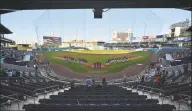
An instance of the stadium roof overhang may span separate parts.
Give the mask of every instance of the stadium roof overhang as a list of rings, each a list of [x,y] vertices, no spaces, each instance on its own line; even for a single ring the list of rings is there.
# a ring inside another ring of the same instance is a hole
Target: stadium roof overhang
[[[101,9],[106,8],[175,8],[184,9],[187,7],[191,7],[191,0],[1,0],[0,7],[0,9],[7,9],[22,10],[26,10],[45,9],[80,9],[97,8]]]
[[[0,36],[0,42],[3,43],[10,43],[15,44],[15,41],[11,40],[7,38],[1,38]]]
[[[0,15],[2,14],[11,13],[9,12],[14,12],[14,10],[2,9],[0,7]]]
[[[187,7],[185,8],[182,9],[189,11],[192,11],[192,7]]]
[[[12,34],[12,32],[10,30],[0,23],[0,34]]]

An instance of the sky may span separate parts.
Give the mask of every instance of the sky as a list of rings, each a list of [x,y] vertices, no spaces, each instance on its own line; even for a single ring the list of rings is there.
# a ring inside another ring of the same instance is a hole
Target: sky
[[[174,23],[184,21],[187,19],[191,20],[191,12],[179,9],[165,9],[111,9],[108,11],[103,13],[103,19],[94,19],[94,17],[92,9],[88,9],[56,10],[30,10],[18,11],[1,15],[1,23],[11,30],[14,34],[5,35],[5,37],[12,39],[16,41],[16,43],[28,43],[37,42],[37,37],[42,43],[43,39],[42,40],[43,36],[51,36],[51,33],[54,33],[54,36],[61,37],[63,41],[73,40],[76,39],[90,41],[96,40],[108,42],[112,40],[113,32],[116,31],[123,32],[129,29],[132,29],[134,37],[140,37],[144,35],[149,36],[153,36],[158,35],[165,34],[169,33],[169,26]]]

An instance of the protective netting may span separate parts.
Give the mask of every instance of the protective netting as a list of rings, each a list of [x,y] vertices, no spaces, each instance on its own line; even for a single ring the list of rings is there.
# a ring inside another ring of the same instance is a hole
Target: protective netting
[[[93,11],[90,9],[85,9],[79,10],[73,9],[75,10],[50,10],[46,11],[34,21],[34,24],[40,41],[42,42],[43,38],[43,36],[53,36],[60,37],[64,40],[62,41],[73,40],[84,40],[91,41],[96,40],[111,41],[113,37],[113,31],[122,32],[126,31],[130,28],[133,32],[133,36],[135,37],[148,36],[154,36],[160,34],[163,26],[163,22],[162,19],[149,9],[111,9],[108,11],[103,13],[103,18],[101,19],[94,19]]]

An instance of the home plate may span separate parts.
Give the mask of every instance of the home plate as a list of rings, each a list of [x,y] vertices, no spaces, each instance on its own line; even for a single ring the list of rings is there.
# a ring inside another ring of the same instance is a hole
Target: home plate
[[[139,65],[144,65],[142,64],[136,64]]]

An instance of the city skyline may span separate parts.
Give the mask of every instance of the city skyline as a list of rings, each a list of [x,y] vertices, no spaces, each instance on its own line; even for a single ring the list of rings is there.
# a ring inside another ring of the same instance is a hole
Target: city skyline
[[[170,25],[179,22],[184,21],[188,18],[191,22],[191,15],[190,11],[187,11],[179,9],[112,9],[105,13],[103,13],[103,19],[94,19],[93,14],[91,9],[87,9],[85,10],[51,10],[47,11],[43,10],[38,11],[32,10],[34,11],[20,11],[2,15],[2,23],[14,33],[10,35],[6,35],[4,36],[14,40],[19,43],[23,43],[21,42],[27,43],[32,42],[36,42],[37,36],[38,33],[41,43],[44,36],[48,36],[52,34],[50,33],[55,33],[55,37],[56,36],[64,38],[64,41],[77,39],[79,40],[94,41],[92,40],[104,41],[108,41],[112,40],[113,36],[112,36],[114,31],[121,32],[131,29],[133,30],[134,36],[139,37],[144,35],[148,35],[150,36],[154,35],[168,34]],[[146,26],[145,31],[143,30]],[[37,28],[37,32],[36,34],[36,30]]]

